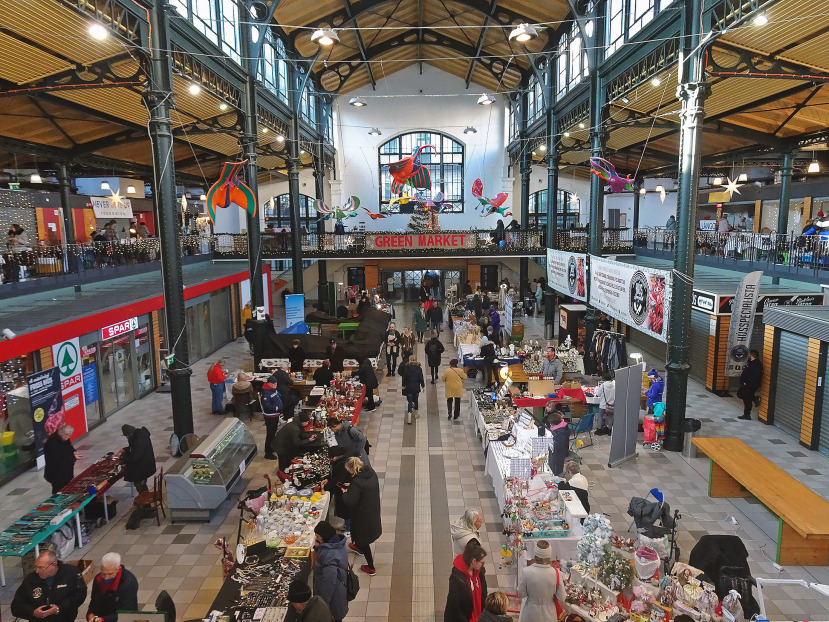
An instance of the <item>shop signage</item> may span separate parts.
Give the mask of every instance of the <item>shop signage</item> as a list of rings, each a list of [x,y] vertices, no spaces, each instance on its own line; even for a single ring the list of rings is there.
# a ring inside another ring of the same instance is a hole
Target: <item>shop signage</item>
[[[123,198],[116,202],[112,200],[112,197],[91,197],[91,203],[95,217],[99,219],[106,218],[133,218],[133,213],[131,205],[131,200],[127,198]]]
[[[588,269],[587,256],[583,254],[577,254],[547,249],[547,282],[550,287],[568,296],[581,301],[587,301],[586,286],[586,280]]]
[[[748,360],[750,344],[759,292],[760,283],[763,273],[762,271],[755,271],[745,275],[740,284],[730,323],[725,371],[726,376],[739,376]]]
[[[134,317],[101,329],[101,341],[105,341],[128,332],[138,329],[138,317]]]
[[[824,293],[807,292],[798,294],[758,294],[755,313],[760,314],[768,307],[775,306],[820,306],[824,304]],[[731,315],[734,310],[735,296],[729,295],[714,294],[697,290],[693,291],[692,305],[693,309],[716,315]]]
[[[716,230],[716,226],[717,224],[716,220],[711,219],[707,220],[703,220],[699,221],[699,229],[703,231],[712,231]]]
[[[83,391],[82,360],[78,337],[52,346],[52,354],[55,367],[59,370],[65,417],[65,422],[74,427],[76,437],[86,433],[87,429],[85,406]]]
[[[305,303],[304,294],[294,294],[285,296],[286,326],[289,328],[299,323],[304,321],[304,311]]]
[[[701,311],[712,314],[716,314],[718,307],[717,295],[696,290],[693,290],[692,299],[692,308]]]
[[[94,403],[99,399],[98,390],[96,363],[92,363],[83,367],[82,372],[84,389],[85,403],[87,405]]]
[[[590,287],[589,300],[591,305],[630,326],[663,341],[667,341],[669,324],[668,316],[672,287],[672,276],[670,272],[628,264],[590,255]]]
[[[65,423],[62,394],[60,388],[60,370],[55,367],[28,376],[27,380],[32,417],[35,446],[38,466],[44,466],[43,448],[48,437]]]
[[[401,234],[365,234],[366,250],[381,250],[379,251],[402,249],[452,249],[475,248],[477,233],[466,234],[456,233],[450,234],[430,233],[413,235]]]

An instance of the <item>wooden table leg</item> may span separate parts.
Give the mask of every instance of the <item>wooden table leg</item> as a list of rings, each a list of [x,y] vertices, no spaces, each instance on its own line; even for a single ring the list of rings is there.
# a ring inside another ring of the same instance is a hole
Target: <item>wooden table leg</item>
[[[823,538],[804,538],[795,530],[781,519],[779,519],[779,527],[777,549],[777,562],[782,565],[823,566],[829,564],[829,539]]]
[[[724,470],[712,460],[711,465],[709,479],[709,497],[714,498],[723,498],[746,497],[750,496],[750,493],[741,487],[739,483]]]

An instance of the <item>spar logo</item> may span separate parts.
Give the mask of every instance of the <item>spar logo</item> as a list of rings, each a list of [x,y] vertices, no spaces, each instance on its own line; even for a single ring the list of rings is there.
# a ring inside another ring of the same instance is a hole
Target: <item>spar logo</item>
[[[637,325],[643,324],[647,316],[648,298],[648,282],[647,278],[643,272],[638,270],[632,276],[629,288],[629,312],[631,317]]]
[[[567,274],[568,284],[569,291],[571,295],[575,295],[576,291],[577,283],[577,263],[575,257],[571,256],[569,259],[568,264]]]
[[[78,352],[73,343],[71,342],[65,342],[59,348],[56,361],[62,377],[67,377],[72,376],[77,366],[78,356]]]

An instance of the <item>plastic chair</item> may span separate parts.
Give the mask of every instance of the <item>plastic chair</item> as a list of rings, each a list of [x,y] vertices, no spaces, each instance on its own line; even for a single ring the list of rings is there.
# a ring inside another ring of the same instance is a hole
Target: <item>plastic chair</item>
[[[594,421],[594,413],[588,413],[581,417],[576,424],[568,424],[568,428],[573,434],[572,445],[575,445],[575,443],[578,439],[579,434],[586,431],[588,433],[590,440],[590,446],[594,445],[593,444],[592,432]]]
[[[664,502],[664,494],[657,488],[651,488],[645,498],[646,501],[650,497],[652,497],[660,504],[660,509],[661,511],[661,506]],[[631,523],[628,529],[629,533],[635,524],[635,518]]]

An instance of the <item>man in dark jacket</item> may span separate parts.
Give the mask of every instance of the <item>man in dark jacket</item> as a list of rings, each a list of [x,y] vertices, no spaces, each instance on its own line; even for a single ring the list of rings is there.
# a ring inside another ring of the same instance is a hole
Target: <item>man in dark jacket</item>
[[[290,362],[290,370],[295,373],[303,371],[304,363],[306,357],[305,350],[300,345],[299,339],[294,339],[292,342],[292,346],[289,351],[288,358]]]
[[[742,372],[740,378],[740,386],[737,393],[738,397],[742,399],[744,404],[744,412],[740,419],[751,420],[751,412],[752,406],[755,400],[755,393],[760,387],[762,380],[763,372],[763,368],[762,364],[759,360],[759,351],[751,349],[749,355],[749,360]]]
[[[480,353],[484,360],[484,365],[483,374],[485,387],[489,388],[496,373],[494,363],[496,356],[494,344],[487,338],[483,337],[481,341],[481,346]]]
[[[437,302],[434,302],[427,312],[427,320],[432,328],[437,334],[439,337],[443,320],[443,312]]]
[[[305,581],[293,580],[288,587],[287,599],[297,614],[295,618],[298,622],[329,622],[333,619],[331,611],[324,599],[320,596],[313,596],[310,588]]]
[[[314,371],[313,379],[316,386],[329,387],[334,379],[334,373],[331,369],[331,362],[327,359],[323,361],[323,365]]]
[[[358,457],[366,464],[370,466],[370,462],[366,451],[367,439],[365,435],[359,428],[352,426],[350,422],[345,420],[341,420],[334,417],[329,417],[326,422],[328,427],[334,435],[337,441],[337,445],[344,447],[349,451],[349,455],[353,455]]]
[[[87,586],[75,567],[58,561],[57,557],[53,551],[44,551],[35,560],[35,571],[24,578],[14,595],[11,605],[11,614],[16,617],[34,622],[41,620],[49,622],[75,622],[79,608],[86,599]]]
[[[117,611],[138,611],[138,582],[135,576],[122,565],[119,553],[109,552],[103,556],[101,564],[101,572],[93,579],[90,604],[86,618],[88,622],[117,622]]]
[[[52,485],[52,494],[56,493],[74,478],[74,467],[77,457],[76,452],[70,440],[71,435],[75,431],[71,425],[64,425],[48,437],[44,446],[44,456],[45,460],[44,479]]]
[[[366,412],[373,412],[376,408],[374,397],[374,391],[379,385],[376,375],[369,359],[365,358],[360,363],[358,373],[358,377],[361,383],[365,385],[366,389]]]
[[[124,480],[133,483],[138,493],[148,491],[147,480],[156,473],[156,462],[149,432],[146,427],[136,428],[126,423],[122,428],[122,432],[128,441],[128,447],[123,449],[121,455],[125,468]]]
[[[438,377],[438,369],[441,363],[441,355],[446,349],[439,339],[437,331],[433,331],[430,339],[425,346],[425,352],[427,357],[427,361],[430,367],[431,373],[431,384],[435,384],[436,380]]]
[[[295,457],[302,453],[303,449],[316,444],[317,435],[303,430],[303,425],[309,421],[309,415],[302,413],[296,416],[278,431],[275,436],[274,442],[279,464],[279,469],[286,473],[286,471]]]
[[[293,416],[296,405],[301,401],[297,392],[293,387],[294,381],[291,374],[285,369],[279,369],[274,372],[271,377],[275,379],[277,386],[277,390],[282,398],[283,406],[283,419],[287,420]]]
[[[260,395],[266,430],[266,435],[264,449],[264,457],[268,460],[275,460],[277,459],[272,446],[274,438],[278,429],[280,416],[283,412],[284,408],[282,400],[278,391],[277,380],[272,374],[263,385]]]
[[[343,364],[345,356],[342,348],[337,345],[336,339],[331,338],[327,350],[327,358],[331,363],[330,367],[332,372],[341,372],[345,369]]]

